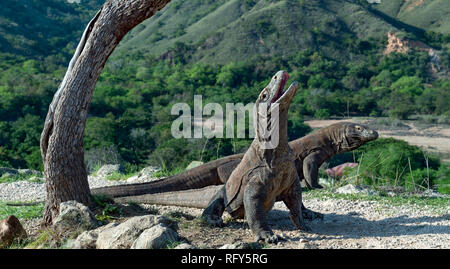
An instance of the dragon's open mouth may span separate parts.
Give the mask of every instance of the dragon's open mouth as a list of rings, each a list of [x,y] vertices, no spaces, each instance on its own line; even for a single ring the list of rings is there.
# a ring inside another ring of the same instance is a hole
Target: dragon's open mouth
[[[289,74],[287,72],[283,72],[283,77],[281,81],[280,85],[273,99],[272,98],[272,103],[273,103],[280,99],[280,97],[282,97],[286,91],[284,89],[287,82],[289,78]]]

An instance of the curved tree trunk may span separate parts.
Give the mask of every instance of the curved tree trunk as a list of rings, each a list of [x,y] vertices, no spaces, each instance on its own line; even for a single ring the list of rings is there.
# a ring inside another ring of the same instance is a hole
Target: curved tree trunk
[[[47,199],[44,211],[43,225],[51,225],[59,210],[59,204],[64,201],[75,200],[88,205],[91,201],[90,193],[84,161],[83,138],[89,106],[94,88],[100,74],[108,58],[125,34],[137,25],[164,7],[171,0],[110,0],[105,3],[97,14],[88,25],[73,57],[63,80],[50,105],[41,137],[41,152],[44,164],[44,174],[46,179]]]

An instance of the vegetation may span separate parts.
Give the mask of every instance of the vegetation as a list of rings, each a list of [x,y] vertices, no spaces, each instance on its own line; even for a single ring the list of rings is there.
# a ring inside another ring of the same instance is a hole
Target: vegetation
[[[399,188],[414,192],[429,189],[436,189],[443,193],[450,194],[448,191],[448,185],[450,182],[450,170],[447,164],[441,163],[439,159],[424,152],[416,146],[409,145],[407,142],[390,138],[380,138],[375,141],[369,143],[363,146],[351,153],[335,156],[329,163],[334,163],[338,158],[339,162],[348,161],[357,161],[360,165],[355,168],[346,170],[342,179],[345,182],[352,181],[359,184],[364,184],[373,186],[379,189],[395,190]]]
[[[13,215],[20,219],[29,219],[38,218],[42,217],[43,207],[44,209],[44,204],[40,204],[29,206],[9,206],[4,202],[0,202],[0,219],[4,219],[11,215]]]
[[[440,49],[440,70],[449,70],[448,31],[434,23],[412,26],[424,28],[423,35],[411,28],[398,28],[402,21],[385,18],[376,13],[363,1],[259,1],[184,1],[174,0],[165,10],[134,29],[124,40],[108,62],[97,84],[89,111],[84,141],[86,165],[90,173],[104,163],[122,163],[129,175],[150,164],[162,167],[161,176],[181,171],[192,160],[208,161],[245,150],[251,141],[247,139],[176,139],[171,136],[171,123],[177,117],[170,114],[173,103],[185,102],[192,107],[194,94],[203,95],[203,104],[214,102],[221,104],[253,102],[270,77],[280,69],[288,70],[292,80],[299,81],[301,88],[294,100],[289,115],[289,139],[295,139],[306,134],[312,130],[302,122],[305,117],[326,118],[333,116],[364,115],[378,116],[383,115],[402,119],[418,113],[446,122],[450,116],[450,84],[448,77],[429,73],[430,58],[425,52],[414,49],[405,54],[393,53],[385,57],[383,53],[386,43],[385,33],[392,30],[429,43]],[[6,8],[0,12],[0,32],[7,42],[0,41],[0,166],[43,170],[39,144],[40,135],[49,104],[64,74],[67,63],[84,26],[102,1],[82,1],[80,5],[53,0],[40,1],[5,2]],[[24,24],[26,17],[36,18],[36,27],[12,31],[1,22]],[[419,178],[425,173],[424,167],[414,168],[415,164],[423,159],[419,153],[411,156],[413,178]],[[44,15],[11,16],[22,5],[28,5]],[[405,15],[410,11],[398,1],[392,4]],[[385,6],[379,6],[378,10],[392,17]],[[15,44],[14,37],[22,37],[23,45]],[[442,11],[430,7],[427,11],[437,14]],[[124,175],[114,175],[110,179],[122,179]],[[152,39],[150,51],[148,38]],[[403,173],[405,178],[412,173]],[[446,10],[444,3],[440,10]]]
[[[403,118],[415,112],[425,112],[437,114],[449,113],[449,81],[439,80],[429,86],[427,77],[421,77],[421,71],[426,64],[426,60],[421,53],[397,54],[386,57],[379,56],[377,61],[356,66],[339,63],[310,50],[305,50],[294,55],[288,61],[277,58],[260,58],[249,62],[233,63],[222,66],[213,66],[201,64],[182,64],[184,55],[178,55],[170,62],[137,53],[121,60],[121,68],[116,68],[116,62],[110,62],[100,78],[91,105],[85,133],[85,145],[87,162],[92,162],[88,157],[97,158],[103,150],[114,151],[118,154],[105,154],[111,158],[115,155],[119,161],[136,165],[153,164],[172,170],[177,167],[185,167],[192,159],[206,161],[244,150],[250,140],[212,139],[198,139],[193,141],[173,138],[170,132],[171,123],[177,116],[170,116],[171,105],[180,102],[193,103],[193,94],[203,95],[203,103],[216,102],[222,105],[229,102],[252,103],[272,74],[281,69],[291,70],[291,78],[300,82],[302,88],[294,100],[289,119],[289,137],[294,140],[311,130],[301,122],[304,116],[323,118],[333,115],[346,115],[348,111],[362,115],[381,115],[385,113]],[[7,71],[0,74],[1,115],[0,127],[1,133],[0,162],[2,166],[23,167],[42,169],[42,165],[39,147],[39,138],[44,118],[57,83],[52,77],[62,77],[61,68],[48,75],[42,65],[29,60],[13,64]],[[21,84],[11,82],[17,77],[25,78]],[[89,154],[94,151],[99,154]]]

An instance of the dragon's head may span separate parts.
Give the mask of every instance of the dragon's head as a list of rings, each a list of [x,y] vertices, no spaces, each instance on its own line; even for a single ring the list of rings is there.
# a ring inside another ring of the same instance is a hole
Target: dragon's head
[[[369,128],[363,125],[349,122],[344,124],[345,130],[345,135],[347,143],[348,150],[353,150],[359,147],[367,142],[374,140],[378,138],[378,134],[376,131]]]
[[[293,82],[287,90],[284,89],[287,82],[289,78],[289,74],[285,71],[278,71],[271,80],[267,86],[263,89],[258,97],[257,102],[257,106],[265,104],[268,109],[274,105],[272,104],[278,104],[281,109],[285,109],[289,107],[290,104],[298,89],[298,82]]]

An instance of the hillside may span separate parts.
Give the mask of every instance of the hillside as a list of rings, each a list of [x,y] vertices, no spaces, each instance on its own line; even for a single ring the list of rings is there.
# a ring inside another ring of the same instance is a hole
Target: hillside
[[[0,52],[36,59],[51,55],[61,54],[70,54],[75,47],[83,31],[86,24],[104,1],[102,0],[83,0],[80,4],[74,3],[70,4],[65,0],[3,0],[0,12]]]
[[[354,51],[354,47],[364,47],[364,41],[371,39],[381,40],[390,32],[399,32],[414,38],[422,38],[425,31],[431,30],[446,33],[450,33],[450,26],[445,18],[450,10],[449,1],[429,1],[422,6],[413,8],[396,2],[383,1],[380,5],[369,5],[366,1],[334,0],[309,1],[287,0],[280,1],[266,0],[250,0],[246,1],[230,0],[212,1],[214,0],[194,1],[173,0],[159,15],[149,19],[130,33],[118,48],[116,54],[138,51],[158,56],[164,53],[178,42],[193,45],[192,60],[208,63],[226,63],[250,58],[256,55],[262,56],[288,55],[300,50],[308,48],[321,51],[325,56],[337,59],[346,59],[359,58]]]
[[[381,1],[380,4],[373,6],[377,9],[389,16],[405,23],[419,28],[446,34],[450,34],[450,20],[448,19],[450,15],[449,2],[445,0],[390,0],[388,1]]]
[[[447,74],[450,64],[450,55],[445,48],[448,44],[442,34],[435,34],[428,40],[428,30],[401,21],[386,11],[387,6],[368,5],[366,1],[323,0],[319,1],[284,0],[280,1],[258,0],[207,0],[187,1],[173,0],[164,10],[139,26],[127,35],[104,69],[94,91],[86,127],[84,144],[88,169],[113,160],[123,163],[129,172],[148,164],[164,166],[167,172],[183,167],[193,160],[207,161],[245,150],[249,140],[235,141],[230,139],[194,140],[174,139],[171,135],[171,125],[175,117],[170,115],[170,108],[174,103],[185,102],[191,104],[193,94],[202,94],[204,103],[252,102],[270,77],[280,69],[288,70],[292,80],[298,80],[302,89],[294,99],[289,118],[289,138],[294,139],[302,136],[311,130],[303,122],[304,118],[329,118],[333,116],[386,116],[405,119],[414,114],[431,115],[429,119],[444,123],[450,120],[450,94]],[[103,1],[99,0],[85,0],[78,3],[69,3],[64,0],[7,0],[0,13],[0,166],[23,168],[42,169],[39,139],[49,104],[65,72],[69,59],[85,25]],[[407,46],[419,43],[403,41],[405,37],[425,42],[422,47],[440,50],[435,76],[429,75],[431,56],[426,50],[407,50]],[[391,41],[392,49],[403,53],[383,54],[388,44],[387,32],[395,34]],[[444,2],[440,10],[448,10],[448,4]]]

